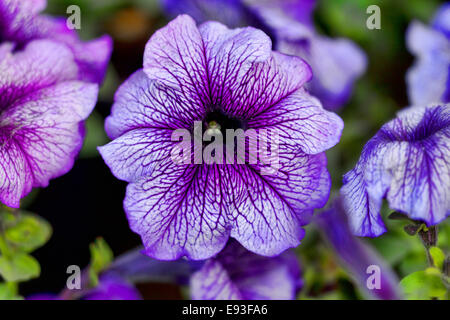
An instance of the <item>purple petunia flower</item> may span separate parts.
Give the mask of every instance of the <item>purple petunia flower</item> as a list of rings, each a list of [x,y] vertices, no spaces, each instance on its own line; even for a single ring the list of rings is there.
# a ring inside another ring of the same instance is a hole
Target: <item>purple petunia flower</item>
[[[363,52],[351,41],[344,39],[331,39],[317,34],[314,30],[312,19],[312,14],[316,1],[312,0],[227,0],[223,1],[197,0],[163,0],[163,6],[168,14],[172,16],[183,13],[191,14],[199,22],[210,20],[218,20],[231,27],[238,27],[248,25],[256,27],[263,30],[272,38],[274,49],[282,53],[299,56],[306,60],[311,66],[314,76],[311,82],[307,86],[313,95],[319,98],[326,109],[337,109],[347,102],[350,96],[354,82],[366,69],[366,58]]]
[[[66,24],[66,18],[55,18],[39,13],[46,8],[46,0],[0,0],[0,43],[5,42],[11,42],[18,48],[22,47],[32,40],[43,39],[49,39],[60,42],[68,46],[73,53],[75,60],[78,65],[79,79],[85,81],[99,83],[103,80],[112,50],[112,39],[108,36],[103,36],[95,40],[86,42],[82,42],[75,31],[68,28]]]
[[[417,58],[416,64],[409,70],[407,75],[408,91],[409,98],[412,105],[422,105],[441,102],[445,103],[450,102],[450,3],[445,3],[435,15],[430,28],[417,21],[413,22],[409,27],[407,33],[407,45],[409,49]]]
[[[98,285],[94,288],[83,291],[77,292],[76,291],[77,299],[86,300],[141,300],[142,298],[138,290],[132,285],[120,277],[115,275],[101,275]],[[42,293],[36,294],[27,297],[27,300],[71,300],[76,298],[71,296],[62,294],[61,295],[48,293]]]
[[[46,187],[51,179],[63,175],[71,169],[75,157],[81,148],[84,134],[83,123],[95,106],[98,90],[98,85],[78,81],[78,68],[71,51],[62,44],[46,40],[38,40],[28,43],[21,51],[13,53],[11,44],[0,45],[0,201],[8,206],[18,208],[20,203],[20,199],[29,193],[33,187]]]
[[[330,182],[324,151],[338,143],[343,126],[342,120],[338,116],[323,109],[319,102],[302,88],[311,75],[309,67],[299,58],[272,52],[270,38],[262,32],[251,27],[231,30],[218,22],[209,22],[197,27],[192,17],[182,15],[154,34],[147,44],[144,59],[144,71],[138,71],[127,80],[117,92],[111,116],[106,121],[106,131],[114,141],[99,149],[106,163],[116,177],[129,182],[124,206],[132,230],[141,235],[147,254],[158,259],[173,260],[183,256],[193,259],[205,259],[214,256],[224,247],[230,236],[236,239],[249,250],[262,255],[272,256],[298,244],[305,233],[301,226],[307,223],[313,209],[325,205],[329,194]],[[171,161],[171,150],[180,143],[171,139],[175,130],[181,128],[192,131],[195,121],[219,124],[220,131],[232,127],[257,130],[268,129],[279,132],[279,168],[276,174],[261,176],[259,164],[181,164]]]
[[[323,233],[329,241],[338,257],[345,267],[349,271],[358,287],[364,291],[368,297],[385,300],[395,300],[403,298],[399,291],[398,280],[392,269],[378,256],[374,250],[357,238],[353,236],[350,230],[347,217],[343,207],[341,199],[337,199],[333,204],[332,208],[329,209],[317,216],[317,221]],[[380,276],[379,283],[372,283],[372,288],[368,288],[367,283],[371,268],[379,268]]]
[[[192,299],[197,300],[286,300],[295,299],[303,284],[301,277],[301,270],[298,261],[293,251],[287,251],[277,257],[271,258],[260,256],[250,252],[233,240],[217,256],[205,262],[202,268],[192,275],[190,287]]]
[[[428,225],[434,225],[444,220],[450,214],[450,108],[448,104],[409,108],[400,112],[397,118],[385,124],[375,136],[367,143],[355,168],[344,176],[344,184],[341,190],[343,197],[345,208],[349,215],[352,230],[356,235],[373,237],[381,235],[386,229],[380,214],[380,210],[383,198],[387,198],[390,208],[406,214],[412,219],[424,221]]]

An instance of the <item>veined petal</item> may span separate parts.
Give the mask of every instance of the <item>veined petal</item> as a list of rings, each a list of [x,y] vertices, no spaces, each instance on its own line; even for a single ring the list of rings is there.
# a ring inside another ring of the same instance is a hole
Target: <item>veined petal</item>
[[[67,173],[72,168],[74,159],[81,148],[84,134],[82,123],[87,117],[95,106],[98,90],[97,85],[71,81],[42,89],[34,94],[34,98],[5,111],[2,115],[0,125],[0,132],[3,140],[9,142],[1,148],[8,154],[11,146],[11,157],[20,150],[21,156],[17,158],[18,163],[13,166],[23,167],[21,159],[25,159],[24,171],[28,173],[26,177],[21,173],[11,168],[4,174],[14,176],[18,173],[19,179],[28,179],[31,183],[24,181],[16,186],[17,191],[16,195],[22,197],[31,191],[31,187],[44,187],[48,185],[49,180]],[[9,204],[14,207],[18,207],[20,198],[15,197],[16,201]],[[10,189],[12,186],[4,185],[2,189]],[[11,163],[15,162],[14,158],[11,158]]]
[[[277,131],[283,144],[288,144],[292,146],[297,146],[298,149],[308,154],[316,154],[327,150],[339,142],[344,124],[340,117],[333,113],[323,109],[321,103],[315,98],[302,89],[297,92],[291,94],[264,112],[256,116],[248,122],[248,126],[255,129],[262,128],[270,128]]]
[[[233,167],[226,167],[230,172],[226,177],[231,180],[224,182],[228,187],[227,191],[230,207],[230,215],[229,219],[232,223],[231,236],[237,240],[247,249],[258,254],[266,256],[274,256],[291,247],[295,247],[299,244],[305,233],[301,226],[309,223],[313,209],[324,206],[329,196],[330,178],[326,168],[326,159],[324,154],[310,155],[292,152],[286,152],[281,146],[279,169],[275,174],[261,175],[261,167],[250,165],[237,165]]]
[[[246,120],[252,119],[278,109],[281,104],[292,95],[296,93],[305,83],[311,79],[312,73],[310,67],[300,58],[273,52],[270,58],[264,63],[256,63],[242,76],[226,82],[219,91],[221,95],[220,103],[228,114]]]
[[[429,225],[434,225],[445,219],[450,213],[450,149],[449,145],[450,133],[450,110],[448,105],[434,105],[421,108],[417,107],[407,109],[398,114],[397,118],[386,124],[369,142],[365,147],[356,168],[344,176],[344,185],[341,190],[344,200],[345,208],[349,212],[352,229],[356,234],[366,236],[379,236],[385,229],[379,213],[382,199],[386,197],[391,209],[406,213],[410,218],[423,221]]]
[[[0,62],[0,110],[9,107],[19,99],[26,98],[27,94],[52,85],[62,81],[76,79],[78,70],[77,66],[74,62],[73,54],[64,45],[48,40],[37,40],[29,43],[24,50],[16,53],[8,52]]]
[[[144,177],[128,185],[124,206],[132,230],[141,235],[147,255],[162,260],[174,260],[184,255],[193,260],[206,259],[216,254],[225,246],[230,234],[229,225],[226,219],[225,192],[221,186],[225,172],[221,166],[183,165],[176,165],[169,159],[154,168],[151,175]]]
[[[301,287],[301,270],[295,254],[291,251],[286,252],[279,256],[274,258],[269,258],[257,255],[246,250],[235,241],[231,241],[221,253],[212,259],[207,261],[202,268],[191,276],[191,295],[193,299],[212,300],[280,300],[295,299],[296,294]]]
[[[341,193],[343,196],[343,203],[345,210],[349,215],[349,220],[350,228],[353,234],[359,236],[376,237],[387,231],[380,214],[382,198],[373,198],[369,193],[367,189],[367,185],[364,179],[364,174],[360,168],[356,168],[344,175],[343,182],[343,186],[341,189]]]
[[[14,141],[7,139],[4,133],[5,129],[0,127],[0,202],[10,207],[18,208],[20,204],[20,199],[32,190],[32,177],[31,173],[28,169],[27,161],[25,156],[22,152],[19,145]]]
[[[230,30],[220,23],[208,22],[197,28],[193,19],[186,15],[182,15],[154,34],[147,44],[144,59],[144,70],[147,76],[175,89],[188,100],[193,102],[195,108],[200,109],[208,108],[220,103],[220,91],[223,90],[224,82],[232,82],[243,75],[251,67],[252,63],[265,61],[270,57],[271,49],[270,38],[260,31],[249,27],[247,28]]]
[[[192,107],[191,101],[187,100],[183,95],[179,95],[173,88],[160,84],[146,76],[146,74],[141,70],[136,72],[117,90],[114,103],[111,114],[107,119],[105,123],[105,129],[110,138],[114,139],[131,130],[141,128],[168,129],[178,129],[182,128],[189,129],[195,119],[200,119],[205,114]]]
[[[142,128],[129,131],[103,147],[98,148],[105,162],[110,168],[113,174],[119,179],[131,182],[138,180],[141,177],[151,174],[154,167],[167,160],[170,159],[170,152],[177,142],[171,142],[171,135],[172,131],[168,130],[163,130],[148,128]]]
[[[226,269],[222,266],[220,262],[215,260],[207,260],[201,270],[193,274],[191,278],[191,297],[195,300],[242,300],[243,297],[237,286],[232,280]]]

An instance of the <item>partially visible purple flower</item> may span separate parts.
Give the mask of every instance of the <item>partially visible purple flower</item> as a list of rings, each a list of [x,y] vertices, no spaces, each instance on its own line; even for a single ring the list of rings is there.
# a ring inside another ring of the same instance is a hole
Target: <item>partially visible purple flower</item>
[[[95,40],[84,42],[80,40],[75,30],[69,29],[66,24],[66,18],[55,18],[39,13],[46,8],[46,0],[0,0],[0,44],[3,42],[11,42],[18,48],[23,48],[29,41],[40,39],[49,39],[60,42],[68,46],[72,51],[79,68],[78,73],[78,79],[85,81],[99,83],[103,80],[112,50],[112,39],[108,36],[103,36]]]
[[[77,80],[78,68],[71,51],[62,44],[46,40],[37,40],[29,43],[21,51],[13,53],[11,44],[0,45],[0,201],[9,207],[19,208],[20,199],[29,193],[33,187],[46,187],[50,180],[67,173],[73,165],[74,159],[81,148],[84,134],[83,122],[88,116],[96,104],[98,89],[96,84],[85,83]]]
[[[198,271],[192,275],[191,282],[191,298],[197,300],[286,300],[295,299],[303,284],[301,277],[301,271],[299,263],[293,251],[287,251],[276,257],[270,258],[257,255],[248,251],[236,242],[232,240],[217,256],[205,262],[204,266]]]
[[[203,23],[209,21],[218,21],[228,26],[226,27],[233,28],[252,26],[261,30],[262,30],[271,37],[273,42],[272,33],[268,26],[244,4],[242,0],[161,0],[162,6],[164,10],[170,18],[175,18],[181,14],[189,14],[198,23]]]
[[[129,182],[124,207],[132,229],[141,236],[148,255],[163,260],[174,260],[182,256],[197,260],[213,257],[224,247],[230,236],[236,239],[249,250],[262,255],[273,256],[298,245],[304,234],[301,226],[307,223],[313,209],[325,205],[329,194],[330,182],[324,151],[338,143],[343,125],[342,120],[334,114],[323,109],[320,103],[304,91],[303,85],[311,76],[309,67],[299,58],[272,52],[270,39],[262,32],[251,27],[231,30],[218,22],[209,22],[197,27],[192,17],[182,15],[154,34],[147,44],[144,59],[144,71],[138,71],[127,80],[116,93],[115,103],[105,125],[107,133],[114,141],[99,149],[106,163],[117,178]],[[260,176],[260,165],[244,164],[179,164],[172,161],[170,153],[179,142],[170,140],[174,130],[182,128],[191,132],[195,121],[208,124],[212,120],[218,122],[222,130],[239,128],[260,130],[264,128],[280,132],[279,161],[280,168],[276,174]]]
[[[307,86],[310,92],[320,100],[326,109],[334,110],[345,104],[350,97],[354,81],[362,75],[366,68],[366,57],[362,50],[350,40],[344,39],[333,39],[317,34],[312,23],[312,12],[316,1],[304,0],[245,0],[251,9],[272,29],[277,40],[276,50],[286,54],[299,56],[307,61],[311,66],[313,73],[312,81]]]
[[[99,281],[99,284],[95,288],[91,290],[85,295],[84,294],[83,300],[141,300],[142,298],[138,290],[132,285],[120,277],[114,276],[102,276]]]
[[[149,282],[168,283],[173,283],[181,285],[185,285],[189,283],[189,280],[192,274],[203,266],[204,261],[194,261],[183,258],[175,261],[164,261],[152,259],[146,255],[144,249],[140,248],[127,253],[126,253],[114,260],[114,261],[104,273],[107,276],[118,276],[128,281],[135,283]]]
[[[27,297],[26,296],[26,300],[41,300],[45,301],[56,300],[62,300],[57,294],[45,293],[37,293],[39,294],[34,294]]]
[[[75,292],[77,295],[76,299],[85,300],[141,300],[142,298],[138,290],[131,284],[122,278],[116,275],[108,274],[110,275],[103,275],[100,277],[98,285],[94,288],[85,291],[81,291],[81,293]],[[26,300],[71,300],[76,298],[69,295],[68,296],[48,293],[41,293],[28,296]]]
[[[366,70],[366,58],[363,52],[352,42],[346,39],[331,39],[320,35],[315,32],[312,19],[312,15],[316,0],[177,0],[162,0],[168,14],[173,17],[179,14],[186,13],[192,15],[199,23],[211,20],[217,20],[231,27],[252,26],[263,30],[271,37],[274,49],[283,53],[303,57],[310,65],[313,72],[313,80],[306,86],[314,96],[320,99],[326,109],[337,109],[347,102],[351,94],[354,81]]]
[[[382,199],[386,198],[391,209],[407,214],[411,219],[424,221],[428,226],[438,224],[450,214],[450,105],[443,104],[409,108],[401,111],[396,118],[383,126],[380,130],[365,146],[356,167],[344,176],[344,184],[341,190],[343,197],[345,209],[349,215],[352,232],[357,235],[375,237],[387,231],[380,215]]]
[[[395,300],[403,298],[399,291],[399,285],[398,280],[395,274],[391,269],[376,253],[373,249],[352,235],[341,199],[337,199],[333,204],[332,208],[329,209],[317,216],[317,221],[322,232],[329,241],[333,248],[337,257],[351,274],[359,288],[363,290],[367,295],[377,299],[388,300]],[[367,283],[368,278],[372,272],[369,268],[374,266],[378,268],[380,277],[379,288],[375,287],[369,290]]]
[[[408,93],[410,101],[412,105],[422,105],[441,102],[445,103],[450,102],[450,3],[445,3],[436,14],[430,27],[426,26],[420,22],[416,21],[412,22],[407,31],[407,44],[408,48],[416,57],[417,61],[413,67],[407,72]]]

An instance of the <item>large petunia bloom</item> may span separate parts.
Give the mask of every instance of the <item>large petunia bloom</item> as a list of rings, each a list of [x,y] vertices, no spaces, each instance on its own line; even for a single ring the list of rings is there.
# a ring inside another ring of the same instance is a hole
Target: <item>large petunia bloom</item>
[[[144,59],[144,71],[137,71],[117,91],[111,114],[106,121],[106,131],[113,141],[99,150],[107,164],[117,178],[129,182],[124,205],[131,228],[141,236],[148,255],[162,260],[173,260],[183,256],[193,259],[205,259],[214,256],[224,247],[230,236],[238,240],[246,249],[262,255],[271,256],[298,245],[304,234],[301,226],[307,223],[313,209],[324,205],[329,197],[330,183],[324,151],[338,143],[343,126],[342,120],[336,115],[323,109],[319,101],[308,94],[302,87],[311,75],[309,67],[299,58],[272,52],[270,38],[262,32],[251,27],[231,30],[218,22],[209,22],[197,27],[192,17],[182,15],[154,34],[147,44]],[[275,175],[261,175],[260,164],[180,164],[171,160],[171,151],[180,143],[171,139],[173,132],[180,127],[191,132],[195,121],[207,123],[218,123],[220,130],[235,127],[258,130],[266,129],[279,132],[279,168]]]
[[[270,258],[257,255],[248,251],[236,242],[232,241],[215,257],[206,261],[202,268],[193,274],[191,278],[190,288],[192,299],[199,300],[290,300],[295,299],[303,284],[301,277],[301,271],[299,263],[293,251],[287,251],[276,257]]]
[[[51,179],[63,175],[71,169],[75,157],[81,148],[84,134],[83,122],[94,108],[97,99],[98,85],[78,81],[78,67],[70,50],[60,43],[46,40],[37,40],[29,43],[21,51],[13,53],[11,43],[0,45],[0,202],[10,207],[19,208],[20,199],[29,193],[33,187],[46,187]]]
[[[362,50],[351,41],[346,39],[332,39],[319,35],[314,29],[312,15],[316,2],[315,0],[186,0],[163,0],[163,6],[168,14],[172,16],[183,13],[191,14],[199,22],[210,20],[218,20],[231,27],[239,27],[249,25],[263,30],[272,38],[274,49],[285,54],[300,56],[308,62],[313,72],[313,80],[305,86],[322,102],[326,109],[337,109],[347,102],[351,94],[354,81],[362,75],[366,68],[366,58]]]
[[[360,158],[354,169],[347,173],[344,177],[344,184],[341,190],[343,197],[345,209],[349,215],[352,230],[356,235],[373,237],[381,235],[386,229],[380,214],[382,199],[386,198],[391,209],[407,214],[411,219],[424,221],[428,225],[435,225],[444,220],[450,214],[450,105],[441,104],[424,107],[413,107],[401,111],[395,119],[385,124],[375,136],[365,145]]]
[[[75,30],[72,30],[67,27],[66,18],[56,18],[39,13],[46,8],[46,0],[0,0],[0,44],[3,42],[12,42],[17,48],[21,48],[29,42],[33,40],[42,39],[49,39],[63,43],[72,51],[78,66],[78,79],[85,81],[99,83],[103,80],[112,50],[112,39],[108,36],[103,36],[95,40],[84,42],[80,40]]]
[[[442,6],[436,14],[430,27],[426,26],[422,22],[414,21],[409,27],[407,33],[407,45],[409,50],[415,55],[417,60],[415,64],[407,73],[408,95],[412,105],[425,105],[425,104],[442,102],[446,103],[450,102],[450,2]]]

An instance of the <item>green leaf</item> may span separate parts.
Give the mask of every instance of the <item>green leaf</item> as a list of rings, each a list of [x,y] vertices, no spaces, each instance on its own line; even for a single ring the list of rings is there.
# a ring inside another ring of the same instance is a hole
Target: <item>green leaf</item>
[[[97,238],[94,243],[91,243],[90,247],[91,259],[90,266],[93,271],[97,274],[104,270],[109,266],[113,259],[113,253],[109,246],[103,238]]]
[[[446,292],[446,288],[442,280],[442,275],[440,271],[436,268],[428,268],[424,271],[418,271],[411,274],[407,276],[401,280],[400,285],[403,289],[406,298],[410,300],[417,300],[440,299],[445,299]]]
[[[444,269],[443,268],[445,257],[445,255],[440,248],[433,246],[435,247],[431,247],[429,251],[432,258],[435,266],[440,270]]]
[[[49,223],[39,216],[29,213],[21,213],[18,215],[8,214],[7,219],[6,228],[4,235],[7,241],[15,250],[29,253],[44,245],[50,238],[52,233],[52,229]]]
[[[25,253],[17,254],[10,258],[4,256],[0,256],[0,274],[6,281],[13,282],[17,282],[26,281],[38,277],[40,274],[40,266],[36,259],[29,255]]]
[[[0,283],[0,301],[3,300],[21,300],[24,298],[18,295],[17,294],[17,285],[13,283]]]

